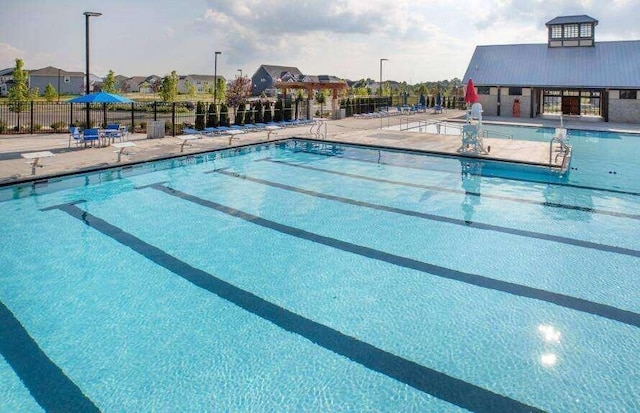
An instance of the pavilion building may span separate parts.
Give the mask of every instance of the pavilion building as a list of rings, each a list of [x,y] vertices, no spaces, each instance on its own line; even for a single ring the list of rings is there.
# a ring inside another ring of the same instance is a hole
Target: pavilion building
[[[548,30],[548,41],[542,44],[528,44],[477,46],[464,76],[464,82],[473,79],[485,116],[520,116],[529,118],[564,115],[587,120],[640,123],[640,100],[638,94],[640,87],[640,40],[596,42],[596,32],[597,20],[586,15],[557,17],[546,23]]]

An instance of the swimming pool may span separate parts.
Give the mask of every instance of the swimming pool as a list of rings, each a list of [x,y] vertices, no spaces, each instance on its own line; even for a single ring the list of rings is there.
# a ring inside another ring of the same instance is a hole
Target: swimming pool
[[[631,166],[636,164],[639,155],[640,134],[588,130],[568,129],[568,142],[573,148],[573,153],[570,165],[571,169],[571,182],[576,184],[601,188],[628,190],[640,193],[640,183],[636,169]],[[554,134],[555,128],[501,125],[488,123],[483,125],[483,129],[490,138],[522,140],[545,142],[550,142]],[[408,123],[409,131],[420,133],[439,133],[451,135],[460,135],[462,123],[450,122],[442,122],[440,126],[434,123],[429,124],[425,128],[424,123]],[[389,128],[399,130],[399,126]],[[406,122],[401,128],[407,128]]]
[[[635,187],[615,188],[575,182],[573,171],[561,178],[540,168],[294,140],[67,178],[31,186],[2,188],[0,207],[2,241],[0,285],[0,398],[3,411],[77,410],[82,411],[486,411],[638,411],[640,299],[637,293],[640,251],[638,194]]]

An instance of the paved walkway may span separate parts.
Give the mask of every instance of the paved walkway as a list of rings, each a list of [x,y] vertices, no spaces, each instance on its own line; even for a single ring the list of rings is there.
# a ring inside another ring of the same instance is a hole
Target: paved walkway
[[[117,149],[113,147],[76,147],[72,141],[70,149],[68,134],[0,135],[0,185],[45,178],[60,174],[88,171],[96,169],[204,152],[230,147],[266,142],[268,137],[267,130],[242,134],[229,145],[228,137],[206,137],[191,141],[184,147],[184,153],[180,153],[181,140],[173,137],[157,139],[147,139],[145,134],[131,134],[128,140],[136,145],[126,149],[121,161],[117,163]],[[412,122],[420,120],[443,120],[448,118],[462,120],[464,116],[464,111],[450,110],[445,113],[436,115],[430,113],[375,119],[352,118],[326,121],[326,139],[331,141],[426,151],[447,154],[456,154],[461,142],[460,136],[454,136],[395,131],[380,128],[397,126],[408,118]],[[490,153],[481,157],[537,164],[548,164],[550,143],[484,138],[485,147],[491,147]],[[568,128],[640,133],[640,125],[582,122],[566,120],[563,125]],[[560,127],[559,120],[549,119],[485,118],[484,122],[527,125],[541,127]],[[312,138],[309,125],[278,130],[271,134],[271,141],[293,137]],[[36,169],[36,175],[31,175],[31,167],[21,154],[38,151],[51,151],[55,156],[39,160],[44,166]]]

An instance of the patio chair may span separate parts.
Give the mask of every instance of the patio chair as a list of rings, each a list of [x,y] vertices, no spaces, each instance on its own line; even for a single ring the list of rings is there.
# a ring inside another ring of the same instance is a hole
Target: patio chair
[[[85,129],[83,135],[83,140],[85,144],[85,148],[86,147],[88,142],[91,142],[92,147],[93,146],[95,141],[96,142],[100,143],[100,134],[99,129],[95,128],[90,128],[92,129]]]
[[[70,149],[72,138],[75,142],[77,146],[84,141],[82,131],[81,133],[80,128],[74,126],[70,126],[69,129],[69,146],[68,146]]]

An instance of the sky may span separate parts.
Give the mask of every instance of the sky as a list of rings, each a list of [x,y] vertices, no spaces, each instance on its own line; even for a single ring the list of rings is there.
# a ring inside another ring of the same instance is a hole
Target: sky
[[[600,21],[596,31],[596,41],[640,40],[640,0],[381,0],[96,0],[4,0],[0,17],[0,69],[14,67],[16,58],[23,59],[26,70],[52,66],[69,71],[85,72],[85,11],[100,12],[103,16],[90,18],[90,72],[102,77],[112,69],[116,75],[133,76],[166,75],[174,70],[180,75],[193,74],[214,75],[214,51],[222,51],[217,60],[217,74],[230,78],[241,74],[252,76],[261,64],[293,66],[310,75],[328,74],[351,80],[380,78],[380,59],[390,59],[383,63],[383,79],[415,83],[463,77],[476,45],[536,43],[547,43],[546,22],[558,16],[586,14]]]

